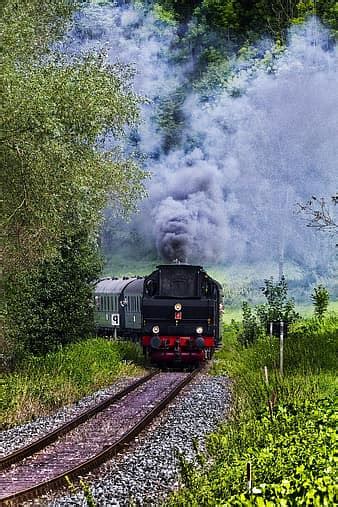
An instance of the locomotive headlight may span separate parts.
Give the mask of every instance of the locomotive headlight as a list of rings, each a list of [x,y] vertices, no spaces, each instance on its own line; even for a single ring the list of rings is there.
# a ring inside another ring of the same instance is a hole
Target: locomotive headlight
[[[177,312],[181,311],[182,307],[183,306],[179,303],[176,303],[174,307]]]
[[[203,327],[199,326],[196,328],[196,333],[198,334],[202,334],[203,332]]]
[[[159,333],[160,329],[158,325],[155,325],[154,327],[153,325],[152,332],[156,335]]]

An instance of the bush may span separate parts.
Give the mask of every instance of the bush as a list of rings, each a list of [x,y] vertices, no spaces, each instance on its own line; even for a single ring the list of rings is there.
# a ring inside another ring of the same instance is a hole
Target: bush
[[[320,319],[323,318],[324,315],[327,310],[329,303],[329,293],[325,287],[321,285],[318,285],[320,286],[314,288],[312,295],[311,293],[311,298],[313,302],[314,306],[314,312],[316,316]]]
[[[58,256],[51,260],[43,262],[31,270],[7,279],[7,320],[6,333],[12,343],[18,360],[24,353],[43,354],[56,350],[60,346],[90,336],[94,328],[92,293],[91,283],[98,277],[101,266],[100,258],[94,241],[89,240],[85,233],[80,233],[70,238],[65,238]]]
[[[238,336],[238,340],[240,344],[246,347],[256,342],[258,338],[261,333],[259,324],[257,322],[255,315],[249,306],[247,302],[243,302],[242,305],[243,318],[242,321],[242,330]]]
[[[299,315],[295,310],[295,303],[293,298],[288,298],[288,286],[284,276],[279,281],[274,284],[273,277],[264,280],[264,285],[261,289],[268,302],[257,307],[257,313],[263,327],[265,330],[269,322],[280,321],[291,323],[299,319]]]

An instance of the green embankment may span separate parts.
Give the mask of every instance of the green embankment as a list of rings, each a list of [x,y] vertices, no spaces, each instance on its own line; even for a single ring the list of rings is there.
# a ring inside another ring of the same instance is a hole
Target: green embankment
[[[143,359],[141,348],[130,342],[110,342],[106,340],[97,338],[83,341],[66,346],[57,352],[38,357],[30,357],[17,366],[15,372],[0,375],[0,429],[8,428],[17,424],[32,420],[39,416],[47,414],[59,407],[73,402],[98,389],[109,385],[120,378],[142,374],[144,371],[141,366]]]
[[[198,456],[199,466],[191,466],[183,460],[182,467],[184,487],[168,501],[170,506],[209,506],[298,506],[302,505],[331,506],[337,501],[337,465],[335,454],[337,415],[336,387],[338,322],[338,313],[331,313],[321,322],[314,318],[305,320],[295,325],[285,344],[284,355],[284,376],[279,375],[279,340],[261,339],[254,346],[245,349],[238,346],[234,328],[226,326],[224,345],[217,355],[213,369],[215,374],[229,374],[233,380],[233,409],[229,422],[225,422],[208,440],[207,453]],[[250,491],[247,479],[247,468],[251,468],[252,483]],[[264,375],[264,365],[268,371],[268,385]]]

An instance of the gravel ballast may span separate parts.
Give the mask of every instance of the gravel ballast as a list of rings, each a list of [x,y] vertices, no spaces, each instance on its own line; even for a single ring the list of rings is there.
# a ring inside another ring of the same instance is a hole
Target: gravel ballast
[[[159,506],[164,498],[180,486],[178,453],[182,453],[189,460],[194,460],[193,440],[197,440],[198,444],[203,448],[206,435],[216,429],[217,425],[226,417],[230,403],[230,381],[224,376],[213,377],[204,373],[198,375],[151,425],[143,431],[126,452],[117,456],[95,472],[87,475],[84,479],[89,486],[98,506]],[[60,496],[46,496],[38,500],[40,505],[50,505],[54,507],[79,506],[87,505],[82,492],[78,493]]]

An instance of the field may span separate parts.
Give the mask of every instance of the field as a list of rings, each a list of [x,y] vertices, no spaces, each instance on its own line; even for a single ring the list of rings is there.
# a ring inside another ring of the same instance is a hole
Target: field
[[[230,324],[231,320],[240,321],[242,317],[242,311],[240,307],[226,306],[224,312],[223,319],[225,323]],[[296,307],[297,312],[303,317],[311,317],[313,314],[313,305],[309,303],[310,304],[297,304]],[[328,308],[328,312],[333,312],[338,313],[338,301],[330,301]]]
[[[298,506],[302,505],[331,506],[337,501],[335,448],[337,415],[336,382],[337,361],[338,313],[333,313],[323,320],[308,319],[295,324],[285,344],[284,359],[285,368],[283,377],[279,372],[278,340],[265,338],[248,348],[238,346],[235,328],[226,326],[223,348],[218,353],[212,371],[217,374],[229,374],[234,381],[234,405],[230,420],[222,425],[218,432],[210,436],[207,446],[207,452],[197,452],[199,466],[191,465],[182,458],[182,469],[184,488],[170,499],[169,505],[177,507],[222,506]],[[264,366],[267,366],[268,378],[264,376]]]

